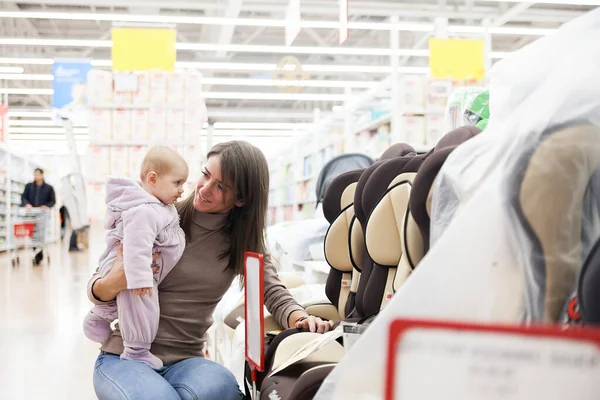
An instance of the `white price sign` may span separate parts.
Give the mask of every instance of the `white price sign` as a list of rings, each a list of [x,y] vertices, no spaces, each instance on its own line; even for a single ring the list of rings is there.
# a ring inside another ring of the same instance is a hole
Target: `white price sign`
[[[598,346],[599,332],[562,332],[557,328],[533,328],[502,329],[461,326],[433,326],[421,327],[417,324],[398,333],[392,329],[387,376],[386,400],[428,400],[449,399],[472,400],[529,400],[533,399],[556,400],[572,399],[583,400],[597,400],[600,393],[600,350]]]

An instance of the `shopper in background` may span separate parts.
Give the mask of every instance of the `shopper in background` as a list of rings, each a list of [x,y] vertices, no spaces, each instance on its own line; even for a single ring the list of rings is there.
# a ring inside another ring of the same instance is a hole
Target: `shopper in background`
[[[120,245],[123,245],[125,271],[129,290],[122,290],[114,301],[93,307],[84,319],[84,333],[89,339],[98,343],[104,343],[112,333],[111,323],[118,318],[124,341],[124,350],[120,358],[143,362],[158,371],[163,367],[162,361],[150,352],[159,321],[159,295],[156,287],[173,269],[183,253],[185,245],[185,235],[179,224],[179,217],[174,205],[183,193],[189,170],[188,165],[176,151],[168,147],[155,146],[148,151],[142,163],[140,173],[141,183],[133,179],[112,177],[107,180],[106,191],[107,210],[105,226],[107,230],[106,239],[107,246],[100,259],[100,273],[104,276],[111,270]],[[153,252],[161,253],[160,271],[154,275],[151,266]]]
[[[47,210],[55,205],[55,195],[54,188],[45,182],[44,177],[44,171],[40,168],[36,168],[34,171],[34,181],[26,184],[24,191],[21,197],[21,206],[30,209],[33,207],[39,207],[43,210]],[[35,253],[34,260],[34,264],[39,264],[43,258],[43,253],[41,249]]]
[[[236,278],[243,276],[243,259],[245,250],[264,254],[264,298],[267,309],[283,327],[303,328],[322,333],[331,329],[332,323],[307,314],[293,298],[279,279],[275,267],[266,251],[264,239],[269,188],[269,171],[265,157],[259,149],[245,142],[235,141],[216,145],[210,152],[194,192],[185,200],[177,204],[181,227],[185,233],[187,245],[179,262],[158,287],[160,294],[160,319],[157,334],[151,348],[152,353],[163,361],[165,367],[157,372],[145,364],[119,358],[124,345],[118,327],[103,344],[94,368],[94,387],[99,400],[176,399],[228,400],[243,398],[234,375],[223,366],[204,358],[205,335],[213,322],[212,315],[218,303]],[[98,304],[113,300],[119,292],[128,288],[120,253],[110,272],[103,278],[96,272],[88,284],[88,294],[91,301]]]

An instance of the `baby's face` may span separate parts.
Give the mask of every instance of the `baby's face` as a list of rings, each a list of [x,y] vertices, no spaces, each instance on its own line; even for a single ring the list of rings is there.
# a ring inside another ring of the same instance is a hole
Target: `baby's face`
[[[169,173],[157,177],[156,186],[153,191],[153,195],[165,204],[169,205],[175,203],[180,198],[184,191],[184,184],[186,183],[188,176],[188,168],[184,166],[176,166]]]

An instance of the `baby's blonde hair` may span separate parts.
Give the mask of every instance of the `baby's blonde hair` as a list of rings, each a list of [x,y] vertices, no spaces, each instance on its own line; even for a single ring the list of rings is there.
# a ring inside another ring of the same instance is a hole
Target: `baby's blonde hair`
[[[148,173],[153,171],[159,176],[170,172],[177,166],[183,166],[187,169],[188,168],[187,164],[181,155],[176,151],[166,146],[154,146],[149,149],[141,165],[140,177],[142,182],[145,182]]]

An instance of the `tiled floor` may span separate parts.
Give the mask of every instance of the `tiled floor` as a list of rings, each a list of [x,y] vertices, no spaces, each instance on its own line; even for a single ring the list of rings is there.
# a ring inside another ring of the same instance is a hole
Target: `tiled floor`
[[[81,328],[83,316],[90,306],[85,293],[87,280],[95,269],[103,243],[101,230],[94,229],[90,236],[90,250],[79,253],[68,253],[61,243],[50,246],[50,264],[32,268],[29,258],[22,254],[20,267],[12,267],[7,253],[0,254],[0,356],[0,400],[27,400],[31,399],[66,400],[76,399],[81,400],[96,399],[92,385],[93,366],[99,346],[85,338]]]

